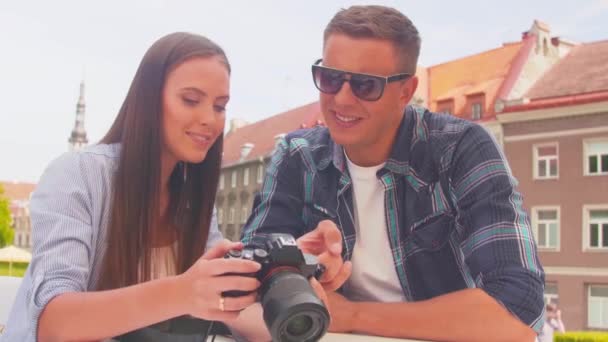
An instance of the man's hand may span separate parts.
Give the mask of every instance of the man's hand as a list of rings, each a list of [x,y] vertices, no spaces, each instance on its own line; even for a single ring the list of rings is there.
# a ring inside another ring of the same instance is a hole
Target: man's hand
[[[325,266],[326,270],[320,280],[321,284],[326,291],[334,291],[342,286],[343,283],[347,280],[351,273],[352,265],[350,261],[344,262],[341,255],[342,251],[342,235],[340,231],[332,221],[326,220],[320,222],[314,230],[300,237],[297,241],[298,246],[303,252],[315,255],[321,264]]]
[[[329,330],[330,332],[343,333],[348,333],[354,331],[354,323],[355,307],[354,303],[348,300],[340,294],[336,292],[329,292],[327,295],[327,300],[328,304],[331,309],[330,313],[331,319]]]

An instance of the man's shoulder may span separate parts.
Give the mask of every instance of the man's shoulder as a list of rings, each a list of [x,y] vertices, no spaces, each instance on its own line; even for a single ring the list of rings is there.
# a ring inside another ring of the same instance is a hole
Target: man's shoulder
[[[333,148],[335,144],[332,140],[327,127],[323,126],[318,126],[310,128],[301,129],[291,132],[285,137],[285,143],[291,157],[302,157],[317,164],[317,166],[331,160],[333,153]]]
[[[331,143],[331,139],[328,128],[321,125],[309,128],[300,129],[293,131],[286,135],[286,141],[291,148],[300,148],[302,147],[314,150],[330,147]]]
[[[435,113],[425,109],[421,119],[422,123],[428,131],[431,138],[435,138],[447,135],[453,136],[458,136],[463,134],[476,125],[475,123],[449,114],[439,113]]]
[[[412,148],[415,149],[417,144],[425,144],[435,152],[440,153],[446,152],[447,149],[452,151],[464,137],[473,138],[480,141],[491,139],[490,134],[483,126],[477,123],[457,117],[453,115],[440,113],[435,113],[425,109],[415,109],[414,130]]]
[[[411,121],[411,128],[410,153],[408,157],[409,166],[413,168],[417,174],[422,175],[426,174],[434,175],[441,170],[448,170],[451,166],[454,159],[454,155],[464,140],[468,139],[472,139],[479,142],[491,139],[487,130],[478,124],[452,115],[434,113],[423,108],[412,107],[408,114]]]

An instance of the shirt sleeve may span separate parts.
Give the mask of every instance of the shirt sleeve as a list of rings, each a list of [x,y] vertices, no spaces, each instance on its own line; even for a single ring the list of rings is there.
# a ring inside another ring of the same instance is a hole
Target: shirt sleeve
[[[81,156],[77,153],[68,153],[53,161],[45,171],[33,194],[30,204],[33,246],[33,256],[27,272],[31,272],[31,290],[28,294],[26,303],[33,336],[37,336],[38,321],[41,313],[50,301],[57,296],[70,292],[86,292],[91,268],[90,258],[93,254],[92,245],[93,230],[92,223],[92,197],[87,186],[87,174],[85,166],[81,162]]]
[[[453,199],[457,207],[457,226],[462,238],[462,248],[466,263],[475,281],[477,287],[482,289],[523,322],[538,332],[542,329],[544,310],[543,292],[544,284],[544,273],[540,263],[528,216],[523,208],[521,194],[516,190],[517,182],[513,177],[499,146],[483,127],[476,125],[466,131],[456,146],[451,163],[451,190]]]
[[[254,200],[252,213],[244,227],[241,238],[244,243],[249,243],[256,235],[274,233],[288,233],[297,238],[304,234],[302,215],[303,203],[301,192],[301,182],[300,171],[297,165],[297,159],[290,156],[290,150],[288,140],[282,139],[278,144],[267,168],[262,187]]]
[[[218,227],[217,216],[217,211],[215,207],[214,207],[211,220],[210,225],[207,241],[205,251],[207,251],[218,243],[222,241],[223,241],[223,236]]]

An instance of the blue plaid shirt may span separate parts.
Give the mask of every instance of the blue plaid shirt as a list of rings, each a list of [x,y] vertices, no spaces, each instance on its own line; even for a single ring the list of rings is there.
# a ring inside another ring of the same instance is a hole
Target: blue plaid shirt
[[[405,298],[409,301],[417,301],[468,288],[481,288],[522,321],[538,332],[543,324],[544,304],[543,300],[544,272],[540,264],[528,217],[522,206],[522,196],[516,189],[517,184],[499,147],[487,131],[479,125],[447,115],[434,114],[417,107],[407,107],[389,158],[377,175],[385,189],[385,216],[394,264]],[[343,256],[347,261],[351,258],[356,236],[354,223],[352,182],[346,165],[343,147],[334,143],[325,127],[294,131],[278,144],[270,163],[260,192],[255,198],[253,213],[244,227],[243,240],[246,244],[257,234],[283,232],[298,237],[314,229],[321,220],[330,219],[341,229],[343,236]]]

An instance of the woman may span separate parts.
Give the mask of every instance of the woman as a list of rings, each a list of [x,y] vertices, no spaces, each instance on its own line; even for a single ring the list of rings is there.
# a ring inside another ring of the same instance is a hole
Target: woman
[[[100,143],[79,152],[67,153],[51,163],[43,175],[31,200],[31,214],[33,237],[33,257],[13,307],[3,338],[7,341],[87,341],[111,338],[179,316],[188,315],[198,318],[225,322],[250,340],[269,338],[263,324],[239,325],[237,318],[240,311],[254,303],[255,294],[236,298],[223,298],[220,293],[231,290],[254,291],[260,285],[254,278],[222,275],[226,273],[250,273],[258,270],[258,263],[221,258],[228,250],[243,247],[240,243],[223,242],[213,214],[214,200],[219,176],[226,105],[229,99],[230,66],[222,49],[205,37],[184,33],[176,33],[161,38],[149,49],[141,62],[119,114],[109,131]]]

